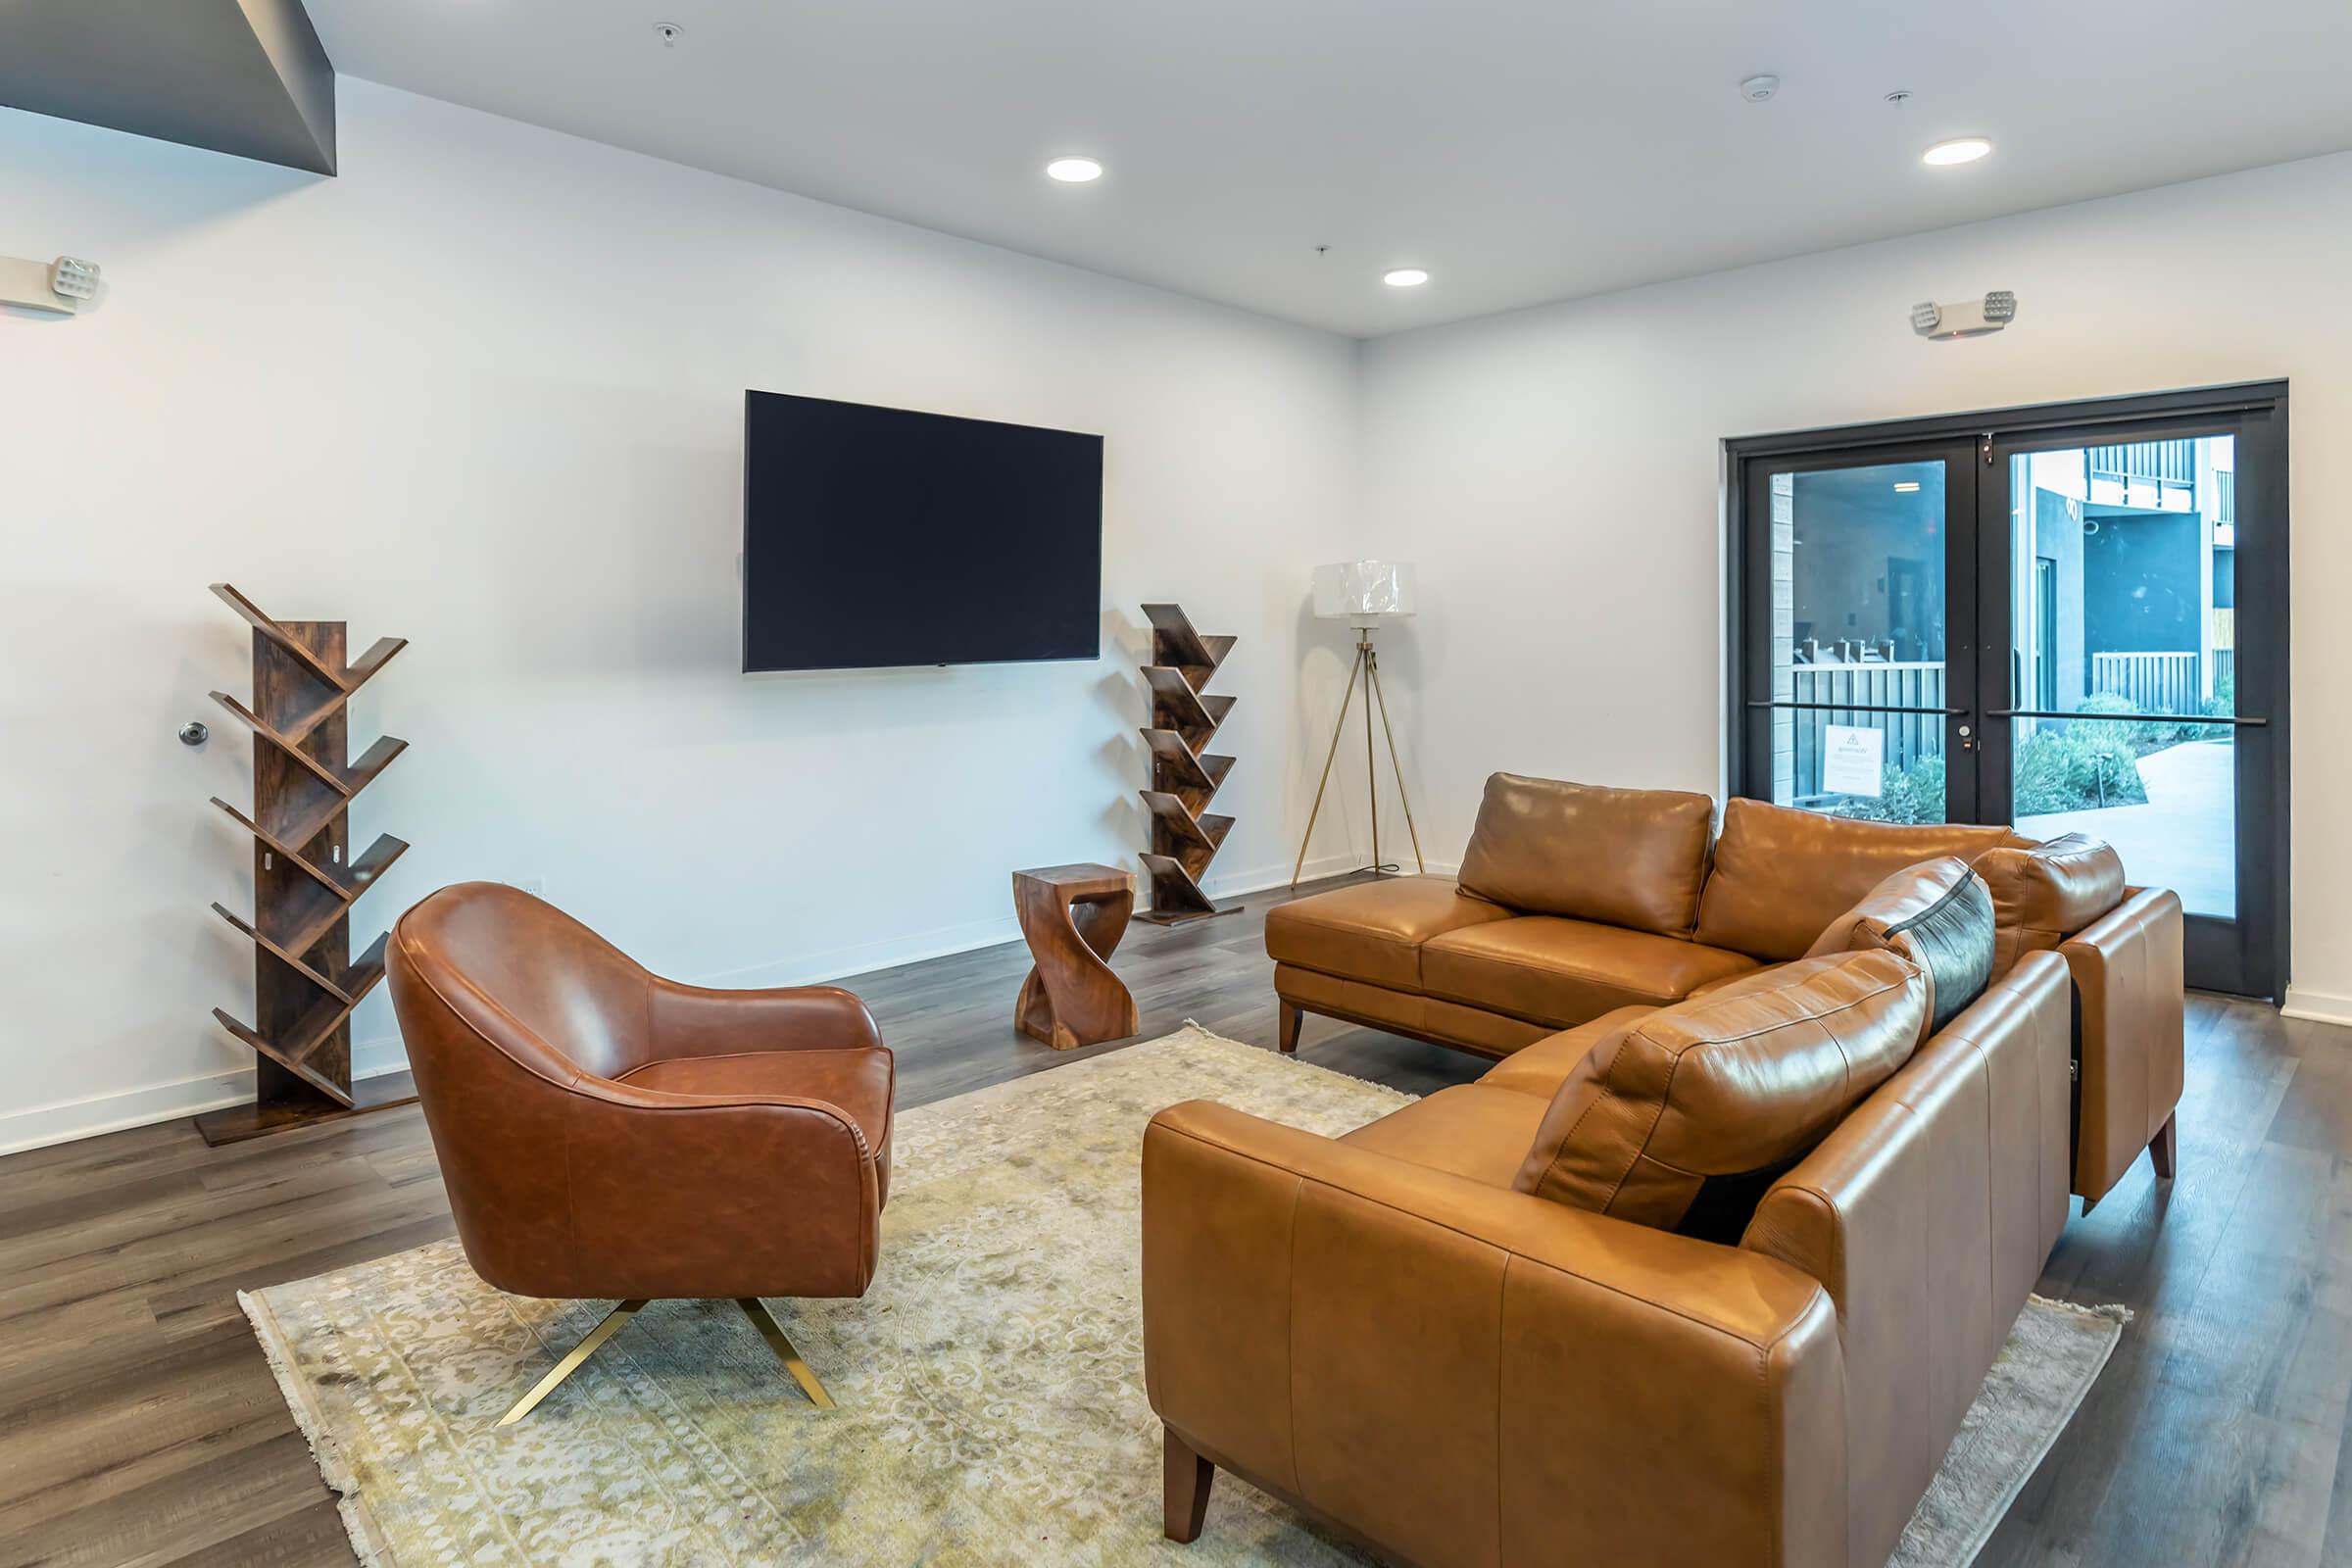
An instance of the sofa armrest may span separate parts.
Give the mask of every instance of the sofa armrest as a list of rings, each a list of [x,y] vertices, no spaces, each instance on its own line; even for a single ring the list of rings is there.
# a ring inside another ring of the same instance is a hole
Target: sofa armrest
[[[655,1057],[671,1058],[794,1050],[833,1050],[881,1047],[881,1036],[863,1003],[853,993],[836,987],[811,986],[755,990],[727,990],[693,986],[660,977],[649,977],[648,1010]]]
[[[2120,905],[2059,945],[2075,987],[2078,1102],[2073,1190],[2089,1204],[2106,1195],[2171,1121],[2182,1089],[2184,1070],[2183,914],[2178,895],[2166,889],[2130,889]]]
[[[649,1287],[631,1294],[666,1297],[712,1297],[757,1294],[855,1298],[870,1284],[878,1256],[881,1173],[861,1131],[850,1114],[824,1102],[782,1096],[729,1098],[676,1094],[585,1076],[569,1088],[563,1149],[572,1244],[584,1256],[640,1271]]]
[[[1147,1379],[1153,1410],[1193,1447],[1415,1562],[1550,1563],[1571,1540],[1589,1561],[1844,1562],[1845,1468],[1841,1357],[1833,1304],[1821,1285],[1776,1259],[1641,1227],[1443,1173],[1196,1101],[1161,1112],[1145,1133],[1143,1279]]]

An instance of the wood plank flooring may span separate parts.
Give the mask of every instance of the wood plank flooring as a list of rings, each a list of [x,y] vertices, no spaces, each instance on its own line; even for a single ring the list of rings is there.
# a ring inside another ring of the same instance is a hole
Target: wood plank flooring
[[[236,1293],[388,1253],[451,1234],[446,1200],[419,1113],[412,1108],[210,1151],[185,1120],[0,1159],[0,1564],[351,1564],[335,1510],[234,1299]],[[2159,1188],[2143,1160],[2114,1195],[2069,1228],[2042,1282],[2045,1293],[2135,1310],[2116,1357],[1980,1559],[1984,1565],[2220,1564],[2291,1568],[2352,1560],[2352,1031],[2290,1021],[2256,1004],[2193,997],[2179,1181]],[[1009,1015],[1028,956],[1015,944],[851,978],[899,1054],[902,1104],[921,1103],[1119,1047],[1056,1054],[1014,1033]],[[1277,895],[1252,896],[1244,912],[1180,928],[1132,925],[1113,962],[1138,996],[1147,1040],[1193,1019],[1221,1034],[1271,1047],[1276,1019],[1261,924]],[[1478,1075],[1477,1059],[1375,1032],[1309,1020],[1302,1054],[1323,1065],[1420,1094]]]

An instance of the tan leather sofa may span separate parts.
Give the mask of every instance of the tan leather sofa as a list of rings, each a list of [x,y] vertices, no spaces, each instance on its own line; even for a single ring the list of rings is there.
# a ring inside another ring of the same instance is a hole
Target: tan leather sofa
[[[2082,1111],[2073,1138],[2073,1190],[2089,1205],[2110,1191],[2144,1148],[2169,1177],[2184,1054],[2180,903],[2170,891],[2128,888],[2112,849],[2075,835],[2040,846],[1999,826],[1869,824],[1735,798],[1725,804],[1720,836],[1710,831],[1715,806],[1706,795],[1595,787],[1497,774],[1491,779],[1458,878],[1401,877],[1335,891],[1269,910],[1265,934],[1281,1003],[1280,1046],[1295,1051],[1305,1013],[1321,1014],[1499,1057],[1625,1005],[1663,1006],[1801,955],[1833,919],[1886,874],[1934,856],[1956,855],[1982,871],[2000,915],[1996,976],[2033,951],[2056,950],[2066,960],[2076,995],[2071,1048]]]
[[[1237,1474],[1392,1560],[1434,1567],[1529,1568],[1560,1562],[1789,1568],[1882,1564],[1933,1477],[2067,1219],[2070,981],[2061,957],[2029,952],[1990,981],[1995,937],[1986,881],[1949,857],[1886,880],[1848,919],[1834,910],[1808,945],[1771,968],[1741,954],[1736,978],[1676,1005],[1624,1007],[1513,1052],[1477,1083],[1444,1090],[1335,1142],[1199,1101],[1155,1116],[1144,1146],[1143,1286],[1149,1396],[1165,1428],[1167,1535],[1184,1542],[1200,1534],[1215,1470]],[[1422,913],[1445,903],[1426,885],[1404,894]]]

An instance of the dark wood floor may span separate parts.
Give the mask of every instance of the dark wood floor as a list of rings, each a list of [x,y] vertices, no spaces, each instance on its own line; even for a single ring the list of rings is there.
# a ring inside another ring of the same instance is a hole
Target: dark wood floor
[[[350,1564],[334,1509],[233,1296],[449,1235],[447,1205],[420,1117],[414,1108],[210,1151],[183,1121],[0,1159],[0,1564]],[[2113,1362],[1980,1560],[1985,1564],[2352,1564],[2352,1031],[2287,1021],[2254,1004],[2192,998],[2179,1182],[2159,1189],[2144,1162],[2093,1214],[2072,1223],[2042,1289],[2084,1302],[2124,1301],[2137,1312]],[[1015,1035],[1008,1019],[1027,956],[1011,945],[854,978],[899,1054],[902,1104],[919,1103],[1073,1060]],[[1275,1024],[1259,895],[1243,913],[1173,930],[1134,925],[1115,961],[1140,1000],[1146,1040],[1193,1019],[1226,1036],[1271,1046]],[[1324,1065],[1420,1093],[1477,1075],[1475,1059],[1372,1032],[1310,1020],[1303,1054]]]

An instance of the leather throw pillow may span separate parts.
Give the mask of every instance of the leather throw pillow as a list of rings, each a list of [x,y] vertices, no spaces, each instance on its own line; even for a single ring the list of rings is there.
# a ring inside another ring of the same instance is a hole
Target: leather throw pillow
[[[1886,877],[1824,931],[1806,956],[1871,949],[1892,949],[1926,971],[1930,986],[1930,1035],[1941,1029],[1983,994],[1992,976],[1995,942],[1994,906],[1984,880],[1957,858],[1945,857],[1905,868]]]
[[[1678,1226],[1707,1180],[1788,1164],[1808,1152],[1909,1057],[1922,1038],[1928,1013],[1928,982],[1917,966],[1893,951],[1876,950],[1795,961],[1653,1013],[1595,1047],[1560,1084],[1515,1183],[1518,1191],[1662,1229]]]

